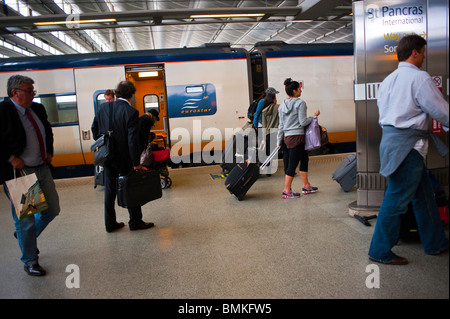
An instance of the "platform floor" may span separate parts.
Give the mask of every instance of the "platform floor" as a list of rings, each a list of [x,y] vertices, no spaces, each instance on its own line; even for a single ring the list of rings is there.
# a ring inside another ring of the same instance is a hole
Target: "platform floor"
[[[239,201],[225,189],[223,179],[211,177],[222,173],[220,166],[212,166],[169,170],[173,183],[171,188],[163,190],[163,197],[143,207],[144,220],[154,222],[156,227],[147,230],[129,231],[128,225],[115,233],[105,233],[103,214],[103,187],[94,188],[94,177],[73,178],[56,181],[62,208],[60,215],[53,221],[39,239],[40,263],[48,272],[45,277],[31,277],[24,272],[14,231],[9,202],[4,194],[0,195],[0,298],[76,298],[89,299],[102,298],[125,299],[131,298],[240,299],[317,299],[321,298],[340,299],[416,298],[449,299],[449,252],[436,256],[425,255],[420,243],[401,243],[393,250],[411,262],[405,266],[378,265],[380,288],[368,288],[366,284],[375,274],[367,254],[376,219],[371,220],[372,226],[365,226],[350,215],[348,205],[356,200],[356,188],[346,194],[330,176],[346,154],[310,157],[310,182],[319,188],[319,192],[296,199],[281,199],[284,177],[281,168],[270,177],[262,176],[252,187],[243,201]],[[70,265],[76,265],[79,270],[79,288],[68,288],[65,281],[75,283],[74,272]],[[117,208],[118,221],[128,222],[128,214],[125,209]],[[301,190],[301,181],[298,175],[294,181],[294,190]]]

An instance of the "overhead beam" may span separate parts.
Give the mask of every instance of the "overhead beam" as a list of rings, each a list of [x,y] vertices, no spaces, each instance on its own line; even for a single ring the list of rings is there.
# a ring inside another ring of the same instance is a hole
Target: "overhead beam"
[[[151,21],[163,24],[165,20],[174,20],[185,19],[190,23],[224,23],[223,19],[195,19],[190,18],[191,15],[221,14],[241,14],[260,13],[265,14],[264,19],[271,17],[276,17],[280,18],[288,16],[298,16],[301,12],[301,8],[297,7],[282,7],[278,8],[258,7],[245,7],[243,8],[218,8],[214,9],[208,8],[200,8],[187,10],[183,9],[159,10],[112,12],[73,14],[73,15],[62,14],[44,15],[28,17],[18,16],[13,16],[3,17],[0,21],[0,27],[12,28],[10,27],[40,29],[35,26],[35,23],[43,22],[91,20],[106,19],[115,19],[119,27],[125,27],[120,23],[127,23],[126,27],[133,26],[143,26],[138,23],[149,24],[144,21]],[[83,29],[92,28],[97,28],[100,24],[83,24]],[[241,18],[237,20],[241,22],[247,18]],[[50,26],[59,30],[58,26]],[[48,27],[45,31],[50,31]],[[254,22],[255,18],[250,21]]]
[[[325,1],[319,1],[310,7],[299,14],[295,15],[295,19],[308,20],[318,21],[320,17],[326,16],[330,12],[335,11],[336,7],[340,7],[343,1],[341,0],[327,0]],[[350,8],[349,13],[353,10]]]

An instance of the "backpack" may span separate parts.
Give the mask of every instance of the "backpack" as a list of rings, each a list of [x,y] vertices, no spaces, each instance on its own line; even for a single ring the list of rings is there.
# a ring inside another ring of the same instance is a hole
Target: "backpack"
[[[248,109],[247,116],[250,121],[253,121],[254,114],[256,111],[258,104],[259,100],[257,99],[250,104],[250,105]]]

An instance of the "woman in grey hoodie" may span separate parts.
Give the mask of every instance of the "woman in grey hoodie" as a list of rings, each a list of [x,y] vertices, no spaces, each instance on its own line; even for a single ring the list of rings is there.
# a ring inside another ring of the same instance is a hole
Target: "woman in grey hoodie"
[[[284,198],[296,198],[300,197],[300,193],[293,192],[291,187],[295,174],[296,167],[300,162],[300,176],[303,182],[302,194],[308,194],[317,192],[318,188],[311,185],[308,179],[308,163],[309,159],[307,151],[304,149],[305,145],[305,127],[311,123],[313,117],[307,117],[307,109],[305,101],[300,99],[301,89],[300,83],[289,78],[284,82],[286,92],[289,98],[281,103],[278,110],[279,114],[279,123],[277,141],[279,147],[283,140],[288,150],[288,154],[283,155],[289,157],[288,166],[285,170],[285,184],[282,196]],[[317,116],[321,113],[318,109],[313,116]]]

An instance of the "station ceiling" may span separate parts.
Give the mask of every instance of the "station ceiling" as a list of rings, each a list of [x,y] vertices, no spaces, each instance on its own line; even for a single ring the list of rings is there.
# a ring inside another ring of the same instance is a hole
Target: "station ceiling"
[[[178,1],[164,0],[26,0],[26,4],[31,16],[26,16],[8,6],[3,2],[0,14],[0,40],[19,46],[36,55],[51,54],[23,40],[18,34],[28,34],[55,48],[63,54],[77,53],[73,46],[55,37],[53,31],[61,31],[68,35],[89,52],[195,47],[208,43],[228,43],[232,46],[245,48],[249,50],[259,41],[282,41],[288,43],[352,43],[353,37],[352,0],[264,0],[260,1],[240,0],[182,0]],[[23,56],[17,52],[0,47],[0,53],[6,56]],[[90,36],[86,30],[92,30],[107,46],[102,46]],[[72,13],[68,14],[60,7],[63,2],[72,8]],[[218,14],[224,16],[204,16]]]

